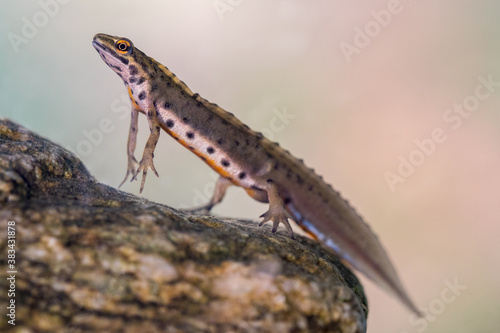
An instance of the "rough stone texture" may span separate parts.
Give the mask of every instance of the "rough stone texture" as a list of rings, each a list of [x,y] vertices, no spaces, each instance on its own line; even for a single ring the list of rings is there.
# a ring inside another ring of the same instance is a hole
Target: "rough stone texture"
[[[365,332],[367,306],[362,287],[354,275],[331,253],[312,240],[300,236],[292,241],[283,230],[273,236],[269,226],[258,229],[255,222],[192,215],[122,192],[97,182],[78,159],[66,150],[8,120],[0,120],[0,267],[2,279],[0,297],[1,312],[0,331],[23,332]],[[7,266],[7,221],[15,221],[16,279],[15,284],[16,326],[9,325],[5,314],[8,285],[4,283]]]

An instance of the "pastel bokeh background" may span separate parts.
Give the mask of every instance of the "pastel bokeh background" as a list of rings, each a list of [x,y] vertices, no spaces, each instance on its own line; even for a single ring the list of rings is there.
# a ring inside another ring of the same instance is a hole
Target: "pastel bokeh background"
[[[125,175],[126,161],[125,145],[129,124],[128,103],[122,81],[102,62],[90,43],[94,34],[100,32],[128,37],[142,50],[171,69],[195,92],[228,110],[256,130],[260,130],[304,160],[345,196],[362,214],[383,241],[412,297],[428,316],[416,321],[402,305],[362,277],[370,304],[368,332],[497,332],[500,325],[500,240],[500,1],[427,0],[321,1],[212,0],[208,1],[73,1],[66,0],[0,1],[0,117],[7,117],[76,152],[99,181],[116,187]],[[163,133],[154,158],[160,179],[150,173],[142,196],[175,207],[189,207],[208,200],[215,174],[199,160]],[[267,207],[253,201],[240,189],[234,188],[214,213],[256,219]],[[139,157],[148,134],[145,118],[140,120]],[[126,184],[122,189],[138,195],[139,183]]]

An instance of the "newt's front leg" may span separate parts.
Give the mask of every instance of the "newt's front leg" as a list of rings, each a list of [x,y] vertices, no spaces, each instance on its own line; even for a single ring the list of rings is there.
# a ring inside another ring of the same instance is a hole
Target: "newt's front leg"
[[[273,221],[272,233],[276,233],[279,223],[283,223],[285,227],[289,233],[291,238],[294,239],[294,234],[291,226],[288,219],[294,219],[288,211],[287,211],[283,200],[274,181],[268,178],[265,189],[267,193],[269,204],[269,210],[260,216],[265,219],[259,223],[259,227],[263,226],[267,221]]]
[[[132,105],[131,114],[131,121],[128,139],[127,148],[127,154],[128,160],[126,176],[120,184],[118,188],[120,188],[128,178],[130,175],[134,175],[136,166],[138,163],[134,155],[137,140],[138,120],[139,111]]]
[[[142,170],[143,174],[141,183],[140,192],[142,193],[144,186],[147,173],[149,167],[155,174],[158,178],[158,174],[155,168],[153,163],[154,153],[155,148],[159,138],[161,128],[159,123],[157,119],[156,111],[155,109],[151,109],[146,113],[150,130],[150,134],[145,147],[141,161],[139,162],[139,166],[132,177],[132,181],[137,179],[137,176]]]

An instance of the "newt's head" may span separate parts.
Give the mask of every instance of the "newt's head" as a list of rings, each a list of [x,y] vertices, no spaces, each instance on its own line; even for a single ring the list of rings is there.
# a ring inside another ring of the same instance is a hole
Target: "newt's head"
[[[99,54],[104,62],[120,76],[127,85],[130,83],[130,79],[140,74],[148,74],[149,61],[147,56],[142,52],[136,48],[130,40],[126,38],[113,36],[100,33],[94,36],[92,44]],[[133,78],[132,81],[136,81]]]

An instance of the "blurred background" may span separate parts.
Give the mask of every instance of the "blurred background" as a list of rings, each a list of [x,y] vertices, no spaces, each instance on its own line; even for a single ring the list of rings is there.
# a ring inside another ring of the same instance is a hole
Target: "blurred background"
[[[500,291],[498,280],[500,273],[500,175],[500,1],[431,1],[391,0],[313,1],[218,0],[202,1],[71,1],[67,0],[11,1],[0,1],[0,116],[17,122],[75,152],[100,182],[117,187],[126,172],[126,143],[129,124],[129,103],[121,79],[104,64],[90,43],[94,34],[100,32],[127,37],[140,49],[169,68],[195,92],[231,112],[255,130],[259,130],[307,162],[350,201],[381,238],[410,294],[427,317],[416,320],[401,304],[361,276],[369,301],[368,332],[497,332],[499,327]],[[142,196],[179,209],[207,202],[213,188],[215,174],[196,157],[162,133],[155,155],[155,164],[161,178],[149,174]],[[232,188],[224,202],[213,211],[218,215],[256,219],[268,208],[248,198],[242,189]],[[141,156],[148,132],[146,119],[141,116],[137,156]],[[122,189],[138,196],[139,182],[125,184]]]

